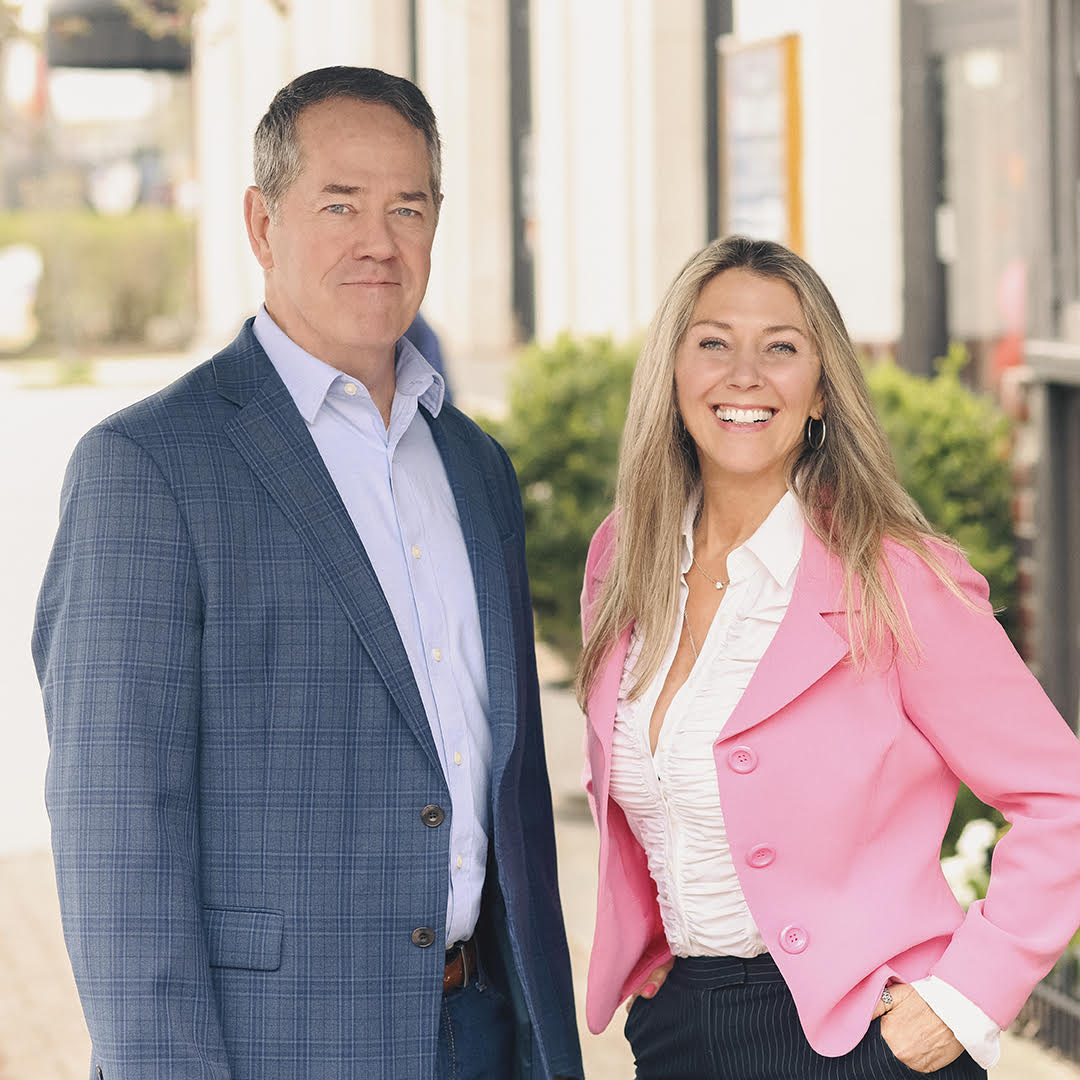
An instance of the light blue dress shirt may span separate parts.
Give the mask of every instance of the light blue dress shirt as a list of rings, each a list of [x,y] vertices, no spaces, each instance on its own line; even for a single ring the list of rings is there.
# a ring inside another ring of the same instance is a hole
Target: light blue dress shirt
[[[295,344],[260,306],[253,331],[291,395],[307,426],[364,546],[397,625],[427,715],[452,802],[448,834],[449,881],[446,946],[471,936],[478,918],[488,850],[491,747],[485,662],[474,583],[455,502],[441,457],[418,405],[437,417],[443,402],[444,380],[404,337],[396,345],[396,385],[388,428],[363,383],[327,365]]]

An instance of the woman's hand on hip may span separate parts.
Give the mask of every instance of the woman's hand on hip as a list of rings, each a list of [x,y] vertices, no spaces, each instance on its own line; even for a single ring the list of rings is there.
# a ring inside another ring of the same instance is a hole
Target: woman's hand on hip
[[[669,960],[664,964],[654,969],[642,985],[628,999],[626,1003],[626,1010],[629,1011],[638,996],[650,999],[656,995],[665,980],[673,965],[674,960]]]
[[[890,1050],[899,1061],[916,1072],[929,1073],[944,1067],[957,1058],[965,1049],[951,1031],[911,985],[900,983],[888,987],[892,1000],[891,1006],[879,1001],[873,1017],[881,1017],[881,1036]]]

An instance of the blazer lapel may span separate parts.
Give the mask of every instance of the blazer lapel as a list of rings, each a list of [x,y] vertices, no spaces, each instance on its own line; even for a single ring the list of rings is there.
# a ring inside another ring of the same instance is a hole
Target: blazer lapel
[[[720,739],[729,740],[766,719],[788,704],[822,677],[848,654],[848,644],[821,615],[845,610],[842,598],[842,569],[811,529],[807,526],[795,588],[786,614],[734,711],[720,733]]]
[[[451,413],[433,417],[422,409],[442,458],[454,497],[474,582],[485,661],[489,703],[489,721],[492,737],[492,791],[498,790],[498,784],[513,747],[518,724],[516,664],[514,646],[514,623],[508,578],[499,525],[492,512],[490,485],[477,467],[475,451],[470,447],[460,419]]]
[[[291,397],[250,330],[250,321],[232,346],[213,358],[219,391],[241,407],[224,428],[227,435],[299,535],[365,647],[401,713],[437,769],[441,768],[422,701],[397,627],[371,563],[306,426]]]

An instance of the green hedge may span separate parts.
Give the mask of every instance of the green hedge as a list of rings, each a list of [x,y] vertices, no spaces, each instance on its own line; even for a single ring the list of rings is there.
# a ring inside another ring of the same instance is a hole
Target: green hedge
[[[1017,586],[1015,537],[1011,508],[1013,489],[1010,460],[1011,436],[1009,420],[991,397],[973,393],[958,377],[968,358],[962,346],[952,346],[947,357],[939,362],[939,373],[931,379],[916,376],[888,362],[869,367],[867,377],[872,399],[891,444],[900,480],[935,527],[958,541],[975,568],[989,580],[991,601],[1010,635],[1016,630]]]
[[[0,248],[20,242],[34,246],[44,258],[44,274],[38,289],[35,310],[40,329],[34,348],[95,348],[122,345],[163,344],[176,347],[189,341],[195,325],[194,222],[173,211],[157,208],[140,208],[127,215],[112,217],[84,211],[0,213]]]
[[[585,557],[592,534],[612,506],[619,440],[626,412],[636,347],[615,345],[608,337],[577,341],[563,335],[548,347],[531,346],[523,354],[511,381],[508,420],[487,425],[511,455],[521,485],[526,521],[526,543],[533,603],[540,635],[569,658],[575,658],[580,648],[579,603]]]

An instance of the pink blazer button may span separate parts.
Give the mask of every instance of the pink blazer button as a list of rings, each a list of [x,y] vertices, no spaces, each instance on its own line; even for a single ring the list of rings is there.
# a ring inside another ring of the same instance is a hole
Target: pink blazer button
[[[763,868],[768,866],[775,860],[776,852],[774,848],[768,844],[758,844],[751,847],[746,856],[746,861],[748,865],[754,868]]]
[[[789,954],[800,954],[808,947],[809,935],[803,928],[791,924],[780,931],[779,940],[782,949]]]
[[[758,762],[757,753],[748,746],[736,746],[729,752],[728,759],[729,767],[737,773],[745,774],[754,770]]]

